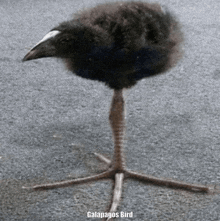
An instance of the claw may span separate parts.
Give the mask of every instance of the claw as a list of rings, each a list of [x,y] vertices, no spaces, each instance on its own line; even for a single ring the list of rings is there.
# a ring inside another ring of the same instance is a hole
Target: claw
[[[22,189],[33,189],[33,187],[28,187],[22,186]]]

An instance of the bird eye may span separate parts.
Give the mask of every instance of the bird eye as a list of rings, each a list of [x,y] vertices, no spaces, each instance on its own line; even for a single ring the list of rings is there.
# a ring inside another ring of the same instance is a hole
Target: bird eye
[[[61,44],[65,44],[70,42],[70,38],[66,37],[67,38],[62,38],[60,41]]]

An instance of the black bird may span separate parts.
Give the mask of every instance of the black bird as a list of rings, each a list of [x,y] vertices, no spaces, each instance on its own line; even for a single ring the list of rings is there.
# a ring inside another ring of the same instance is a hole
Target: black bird
[[[122,149],[125,128],[124,111],[123,89],[132,87],[140,80],[147,77],[151,77],[164,72],[174,66],[181,57],[182,52],[181,47],[183,36],[176,18],[167,10],[163,9],[160,5],[140,2],[119,2],[100,5],[77,14],[72,20],[64,22],[54,28],[24,57],[23,61],[47,57],[57,57],[63,59],[69,69],[75,74],[81,77],[102,82],[115,91],[114,92],[109,118],[113,133],[115,147],[114,154],[114,159],[112,163],[101,155],[97,156],[110,164],[108,170],[100,174],[84,178],[80,178],[72,180],[59,182],[52,184],[46,184],[30,187],[35,189],[59,187],[106,178],[115,178],[115,187],[112,204],[110,212],[114,212],[117,208],[121,193],[123,178],[134,178],[154,183],[158,185],[164,185],[193,190],[194,189],[207,192],[210,188],[203,186],[183,183],[175,181],[167,180],[145,175],[130,171],[125,168],[125,162]]]

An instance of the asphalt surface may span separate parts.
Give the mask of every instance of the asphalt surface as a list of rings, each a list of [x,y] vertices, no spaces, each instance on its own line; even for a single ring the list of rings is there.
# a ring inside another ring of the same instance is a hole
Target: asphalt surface
[[[87,218],[87,212],[104,212],[110,205],[112,194],[113,183],[109,180],[44,191],[22,190],[22,186],[51,182],[99,173],[104,170],[105,165],[97,160],[93,153],[98,152],[111,158],[113,151],[112,135],[108,122],[108,114],[113,91],[98,82],[82,79],[67,71],[61,61],[49,58],[22,63],[21,59],[49,30],[62,21],[70,19],[72,14],[85,7],[92,6],[104,1],[75,0],[51,1],[39,0],[35,1],[23,0],[17,1],[9,0],[0,2],[1,26],[0,43],[0,106],[1,110],[0,133],[0,221],[64,221],[101,220]],[[165,0],[161,1],[176,14],[182,24],[182,29],[185,35],[184,56],[177,66],[165,74],[149,79],[144,79],[131,89],[126,91],[126,116],[127,126],[125,150],[128,168],[140,172],[160,177],[165,177],[187,182],[204,184],[214,188],[213,193],[207,194],[197,193],[146,184],[131,180],[125,180],[123,195],[118,211],[133,212],[133,218],[119,218],[124,221],[172,220],[176,221],[195,220],[203,221],[220,220],[220,86],[220,27],[219,0]]]

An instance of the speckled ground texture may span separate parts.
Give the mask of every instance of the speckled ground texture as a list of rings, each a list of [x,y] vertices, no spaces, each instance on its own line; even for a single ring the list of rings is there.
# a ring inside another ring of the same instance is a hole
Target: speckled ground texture
[[[41,39],[49,30],[62,21],[70,19],[73,13],[86,7],[93,6],[104,1],[75,0],[51,1],[8,0],[0,2],[1,26],[0,45],[0,106],[1,110],[0,133],[0,221],[67,221],[102,220],[86,218],[87,212],[105,212],[111,201],[113,184],[111,180],[107,180],[46,191],[35,191],[22,189],[22,186],[51,182],[99,173],[105,169],[105,165],[97,160],[93,153],[98,152],[110,158],[113,152],[113,145],[111,132],[108,122],[109,108],[113,91],[98,82],[82,79],[68,72],[60,60],[49,58],[22,63],[21,60],[31,47]],[[165,0],[161,2],[177,15],[182,25],[182,29],[185,34],[185,55],[177,66],[165,74],[141,81],[134,87],[126,92],[126,118],[127,126],[125,150],[128,168],[140,172],[160,177],[166,177],[193,183],[209,185],[215,189],[214,194],[204,194],[150,185],[132,180],[125,180],[123,195],[118,211],[133,212],[134,217],[117,219],[124,221],[147,221],[170,220],[179,221],[194,220],[203,221],[220,220],[220,138],[220,33],[219,14],[220,2],[215,0]]]

